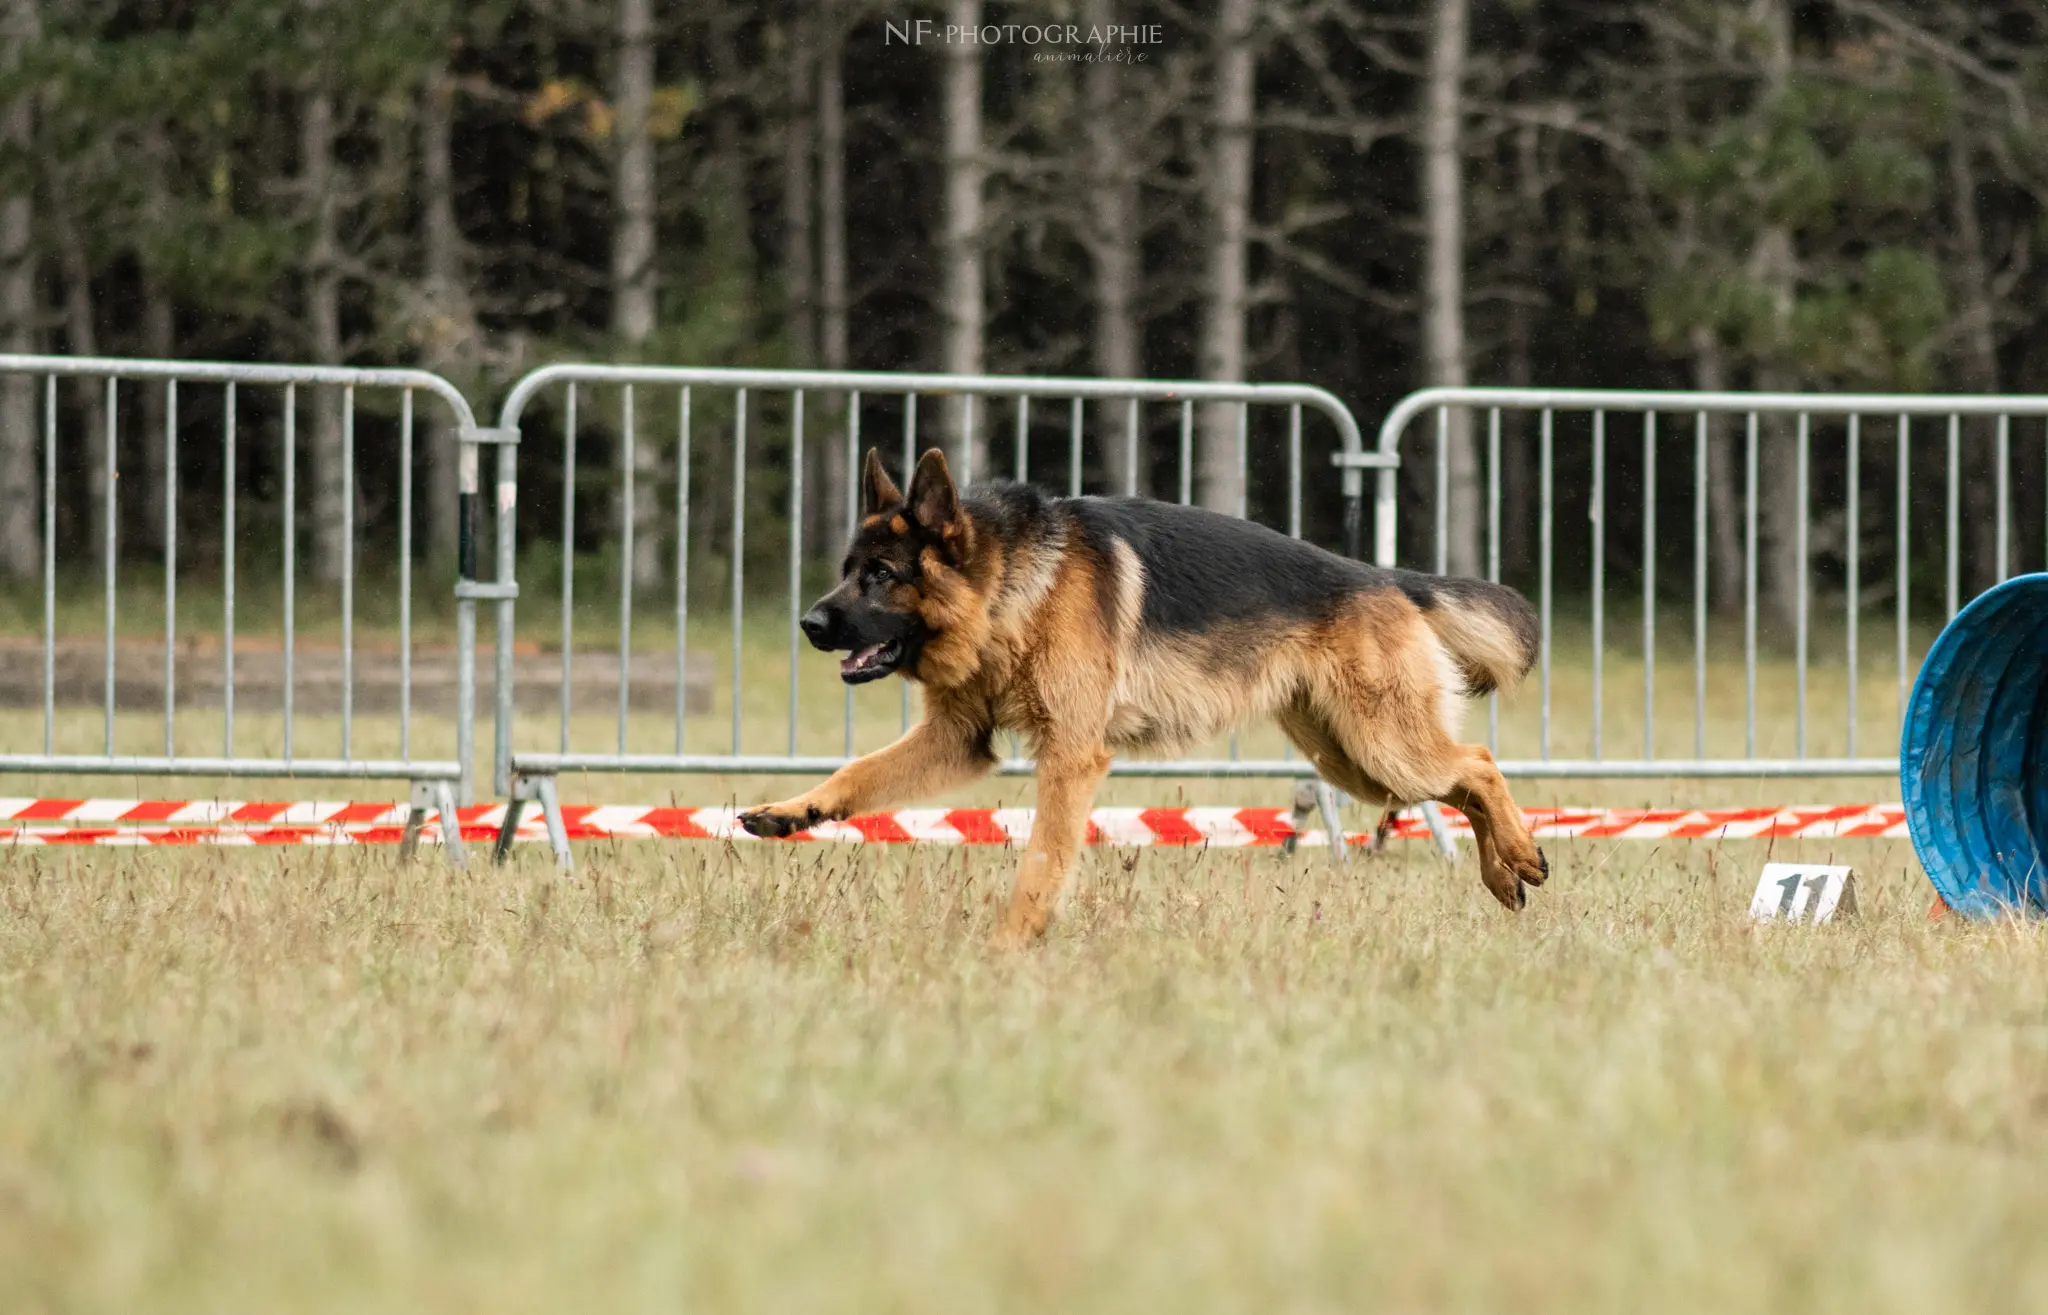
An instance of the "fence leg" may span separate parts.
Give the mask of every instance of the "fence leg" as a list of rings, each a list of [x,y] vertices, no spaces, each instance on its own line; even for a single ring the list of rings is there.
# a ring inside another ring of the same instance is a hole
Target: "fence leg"
[[[461,835],[461,826],[453,783],[444,780],[434,782],[432,789],[438,817],[438,826],[444,852],[449,862],[457,868],[467,868],[466,846]],[[414,817],[419,814],[415,808]]]
[[[1440,853],[1445,859],[1455,859],[1459,852],[1456,840],[1450,833],[1438,807],[1434,802],[1426,802],[1421,805],[1422,813]]]
[[[1283,853],[1291,856],[1296,851],[1300,835],[1305,831],[1317,801],[1317,782],[1313,780],[1299,780],[1294,783],[1290,816],[1291,833],[1282,844]]]
[[[524,778],[515,778],[513,786],[493,848],[493,864],[502,865],[508,857],[527,802],[527,785]]]
[[[1331,861],[1339,866],[1348,864],[1348,847],[1340,813],[1340,796],[1333,786],[1318,779],[1312,786],[1314,798],[1323,821],[1331,851]]]
[[[565,872],[573,871],[574,865],[559,804],[554,776],[543,776],[536,783],[536,792],[541,806],[551,848],[559,868]]]
[[[430,802],[430,794],[428,782],[412,782],[410,789],[410,800],[405,819],[398,856],[401,863],[409,863],[415,858],[427,808]]]

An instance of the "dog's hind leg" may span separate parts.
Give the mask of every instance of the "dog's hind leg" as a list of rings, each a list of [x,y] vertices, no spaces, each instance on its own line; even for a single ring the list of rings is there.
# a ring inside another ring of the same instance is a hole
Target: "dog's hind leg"
[[[1329,780],[1357,794],[1344,777],[1376,787],[1383,798],[1399,806],[1437,799],[1461,810],[1472,823],[1484,885],[1506,908],[1517,911],[1526,903],[1525,885],[1542,885],[1548,865],[1530,835],[1493,758],[1483,746],[1457,744],[1441,719],[1436,691],[1414,683],[1390,682],[1367,687],[1357,675],[1338,671],[1312,692],[1311,702],[1293,715],[1305,734],[1288,731]]]

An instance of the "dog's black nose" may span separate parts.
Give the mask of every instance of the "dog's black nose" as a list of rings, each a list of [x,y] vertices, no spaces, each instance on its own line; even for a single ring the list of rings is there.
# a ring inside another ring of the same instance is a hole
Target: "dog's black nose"
[[[814,646],[821,649],[829,648],[828,641],[832,627],[832,619],[823,608],[813,608],[802,616],[799,622],[800,629]]]

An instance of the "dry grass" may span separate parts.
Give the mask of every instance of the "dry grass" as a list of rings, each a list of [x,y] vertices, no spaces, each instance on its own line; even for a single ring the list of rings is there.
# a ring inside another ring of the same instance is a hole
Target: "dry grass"
[[[1903,844],[1814,844],[1864,871],[1866,916],[1856,926],[1752,929],[1741,916],[1763,847],[1550,844],[1554,883],[1517,919],[1417,846],[1347,872],[1266,852],[1091,854],[1067,917],[1040,952],[1005,960],[982,949],[1011,859],[990,851],[638,844],[589,850],[577,881],[559,882],[533,851],[508,871],[399,869],[386,852],[5,852],[0,869],[0,1310],[64,1310],[1560,1310],[2022,1311],[2048,1302],[2038,1223],[2048,1212],[2048,947],[2038,926],[1926,926],[1926,890]]]

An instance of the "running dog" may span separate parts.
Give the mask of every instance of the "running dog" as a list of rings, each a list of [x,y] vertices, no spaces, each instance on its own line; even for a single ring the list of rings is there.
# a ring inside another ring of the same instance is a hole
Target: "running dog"
[[[865,515],[845,555],[840,583],[799,620],[815,648],[846,653],[839,672],[849,686],[900,674],[924,687],[924,717],[894,744],[850,763],[802,795],[741,813],[741,826],[769,838],[937,793],[981,777],[996,764],[995,732],[1017,731],[1036,751],[1038,811],[998,939],[1026,943],[1046,931],[1083,841],[1093,796],[1115,753],[1178,753],[1262,716],[1272,716],[1324,780],[1365,802],[1399,806],[1440,799],[1471,819],[1484,886],[1511,911],[1549,872],[1489,751],[1457,742],[1466,699],[1520,681],[1538,657],[1538,617],[1519,593],[1490,583],[1365,566],[1255,524],[1212,512],[1136,498],[1058,498],[1016,483],[957,490],[941,451],[925,452],[905,494],[870,449],[863,473]]]

